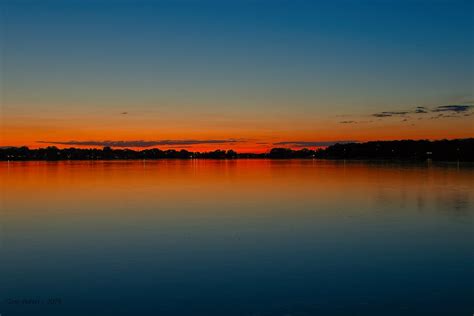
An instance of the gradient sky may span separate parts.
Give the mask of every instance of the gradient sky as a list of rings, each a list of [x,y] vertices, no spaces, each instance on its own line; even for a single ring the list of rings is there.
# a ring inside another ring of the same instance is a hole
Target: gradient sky
[[[1,130],[0,146],[19,146],[42,147],[52,143],[60,147],[117,144],[121,146],[150,146],[207,150],[214,148],[263,151],[278,144],[297,148],[315,146],[323,142],[385,139],[474,137],[474,1],[397,1],[393,0],[351,1],[267,1],[263,0],[221,1],[104,1],[82,0],[45,1],[4,0],[0,3],[1,13]]]

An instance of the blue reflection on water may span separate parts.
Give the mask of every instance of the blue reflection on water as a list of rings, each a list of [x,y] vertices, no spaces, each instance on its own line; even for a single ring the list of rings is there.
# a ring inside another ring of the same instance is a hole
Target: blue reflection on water
[[[261,177],[272,175],[270,180],[259,183],[263,196],[255,195],[245,188],[247,181],[224,182],[230,177],[219,165],[205,166],[196,172],[201,173],[210,168],[220,176],[206,183],[202,193],[222,185],[229,196],[220,198],[211,192],[193,198],[192,190],[200,179],[182,179],[172,184],[183,199],[169,198],[149,189],[157,183],[135,175],[133,185],[143,184],[128,202],[120,199],[121,188],[114,187],[93,192],[83,192],[45,207],[44,200],[34,196],[22,203],[5,194],[14,192],[8,180],[2,183],[2,209],[0,311],[3,315],[470,315],[473,310],[474,279],[473,198],[473,170],[444,167],[428,171],[423,165],[406,168],[389,166],[355,165],[316,165],[279,162],[278,169],[274,165]],[[172,178],[189,171],[185,165],[170,172],[155,176]],[[121,172],[119,168],[104,169],[101,176],[105,179]],[[2,172],[4,177],[16,177],[21,174],[20,165],[14,171]],[[82,189],[73,179],[66,193]],[[321,168],[331,168],[330,174],[320,174]],[[326,176],[333,176],[334,182],[324,184]],[[257,168],[250,172],[257,177],[261,171]],[[289,186],[279,183],[280,179],[291,182]],[[170,165],[159,168],[169,171]],[[92,184],[94,176],[85,182]]]

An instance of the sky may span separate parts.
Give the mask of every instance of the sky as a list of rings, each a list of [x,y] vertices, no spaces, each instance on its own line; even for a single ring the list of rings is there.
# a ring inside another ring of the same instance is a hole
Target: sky
[[[0,146],[63,147],[169,148],[199,150],[225,149],[260,152],[279,146],[295,148],[323,146],[336,142],[402,139],[474,138],[474,1],[440,0],[303,1],[299,0],[144,1],[66,0],[2,0],[0,4],[0,125]]]

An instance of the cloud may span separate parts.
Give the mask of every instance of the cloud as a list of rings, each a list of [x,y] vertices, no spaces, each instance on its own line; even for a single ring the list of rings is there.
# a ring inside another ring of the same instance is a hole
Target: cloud
[[[370,115],[378,118],[397,117],[401,117],[410,118],[409,114],[423,115],[424,114],[444,112],[451,115],[446,115],[436,116],[436,118],[440,118],[457,117],[456,115],[461,114],[470,114],[470,111],[474,109],[474,105],[441,105],[443,106],[438,106],[431,109],[423,106],[416,106],[413,110],[401,111],[385,111],[372,114]]]
[[[451,112],[458,113],[467,112],[474,108],[474,105],[445,105],[443,106],[439,106],[432,110],[432,112]]]
[[[458,115],[456,114],[458,113],[452,114],[445,114],[441,113],[435,116],[430,117],[430,119],[434,119],[451,118],[459,118],[462,116]]]
[[[121,112],[122,115],[127,115],[129,113],[127,112]]]
[[[273,143],[273,145],[282,146],[303,147],[324,147],[333,145],[339,143],[339,144],[352,143],[358,142],[359,141],[351,140],[342,140],[338,141],[286,141]]]
[[[383,111],[385,112],[381,112],[372,114],[372,116],[380,118],[387,117],[397,116],[401,116],[411,113],[407,111]]]
[[[354,124],[369,123],[373,122],[372,120],[366,121],[368,120],[364,121],[360,121],[349,120],[345,121],[341,121],[338,123],[343,124]]]
[[[413,113],[417,114],[421,114],[428,113],[428,109],[422,106],[418,106],[418,108],[417,106]]]
[[[92,140],[88,141],[77,141],[73,140],[69,141],[37,141],[37,143],[42,143],[60,145],[83,146],[97,146],[120,147],[124,148],[129,147],[142,147],[165,146],[188,146],[192,145],[213,144],[224,144],[241,142],[244,140],[228,139],[219,139],[199,140],[189,139],[187,140],[154,140],[150,141],[140,140],[131,140],[123,141],[125,140],[111,141],[113,140],[96,141]]]

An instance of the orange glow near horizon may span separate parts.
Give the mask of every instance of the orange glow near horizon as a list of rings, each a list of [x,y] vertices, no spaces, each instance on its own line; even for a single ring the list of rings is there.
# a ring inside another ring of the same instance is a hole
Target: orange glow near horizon
[[[281,118],[269,117],[258,120],[247,120],[241,117],[236,118],[235,122],[209,119],[210,120],[184,118],[178,119],[164,119],[153,117],[121,117],[109,119],[99,116],[95,117],[63,118],[36,118],[29,116],[3,116],[0,138],[0,146],[27,146],[31,148],[54,146],[61,148],[73,147],[92,148],[103,148],[103,145],[58,144],[73,141],[81,142],[86,141],[102,142],[107,141],[149,141],[172,140],[236,140],[236,142],[209,143],[186,145],[160,145],[145,147],[128,147],[139,150],[148,148],[173,149],[185,149],[191,151],[234,150],[240,152],[265,152],[274,147],[300,148],[305,147],[314,148],[318,146],[305,146],[279,145],[278,142],[313,142],[358,141],[410,139],[442,139],[469,138],[474,136],[474,125],[470,116],[438,120],[425,120],[413,123],[404,122],[399,119],[377,120],[371,123],[341,124],[335,119],[308,119],[303,117]]]

